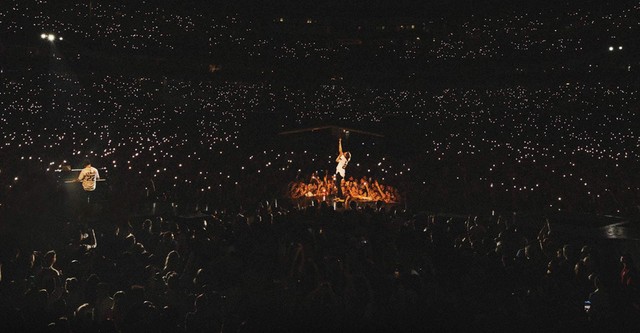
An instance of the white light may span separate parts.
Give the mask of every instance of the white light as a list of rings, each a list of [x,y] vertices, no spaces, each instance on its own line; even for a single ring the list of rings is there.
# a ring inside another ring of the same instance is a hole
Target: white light
[[[62,41],[63,39],[63,37],[59,37],[59,40]]]
[[[43,34],[40,35],[41,39],[46,39],[48,35],[43,33]]]
[[[613,51],[614,49],[613,45],[612,47],[611,45],[609,48],[609,51]]]
[[[51,34],[50,33],[47,37],[48,40],[50,41],[54,41],[55,39],[55,35]]]
[[[623,46],[619,46],[618,49],[621,50],[623,49]]]

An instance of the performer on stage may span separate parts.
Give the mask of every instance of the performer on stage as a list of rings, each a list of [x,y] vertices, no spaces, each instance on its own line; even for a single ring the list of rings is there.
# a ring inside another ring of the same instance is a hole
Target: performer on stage
[[[82,182],[83,190],[90,192],[96,190],[96,184],[98,179],[100,179],[98,171],[96,168],[92,167],[90,160],[84,160],[84,167],[81,171],[78,177],[77,181]]]
[[[341,138],[339,138],[339,142],[338,146],[339,152],[338,156],[336,159],[337,164],[336,169],[335,178],[337,190],[337,198],[341,200],[343,196],[341,182],[346,176],[346,168],[351,158],[350,152],[343,152],[341,142]]]

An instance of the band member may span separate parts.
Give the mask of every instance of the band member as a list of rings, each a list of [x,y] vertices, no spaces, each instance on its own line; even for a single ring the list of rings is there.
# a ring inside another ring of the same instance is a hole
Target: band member
[[[337,197],[342,198],[343,196],[341,182],[346,176],[346,168],[351,158],[350,152],[343,152],[341,141],[342,141],[340,137],[338,147],[339,153],[336,159],[337,164],[336,169],[335,178],[337,190],[338,192]]]
[[[85,160],[83,164],[84,166],[79,175],[77,181],[82,182],[83,190],[90,192],[96,190],[96,184],[98,179],[100,179],[98,171],[96,168],[92,167],[90,160]]]

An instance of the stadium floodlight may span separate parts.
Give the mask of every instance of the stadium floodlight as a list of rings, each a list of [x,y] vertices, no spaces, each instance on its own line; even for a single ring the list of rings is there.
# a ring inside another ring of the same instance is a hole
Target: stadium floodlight
[[[58,37],[54,34],[51,34],[43,33],[40,35],[41,39],[46,40],[44,39],[51,41],[49,42],[53,42],[57,39],[61,41],[63,40],[63,37]]]

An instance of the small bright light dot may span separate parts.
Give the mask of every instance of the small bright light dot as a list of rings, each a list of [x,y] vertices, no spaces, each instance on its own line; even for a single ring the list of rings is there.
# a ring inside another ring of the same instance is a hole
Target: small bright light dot
[[[55,36],[53,34],[49,34],[47,37],[47,38],[49,41],[53,41],[55,40]]]
[[[59,40],[62,41],[63,39],[63,37],[59,37]]]
[[[609,48],[609,51],[613,51],[614,49],[613,45],[612,47],[611,45]]]
[[[40,35],[41,39],[46,39],[48,35],[43,33],[43,34]]]
[[[619,46],[618,49],[621,50],[623,49],[623,46]]]

